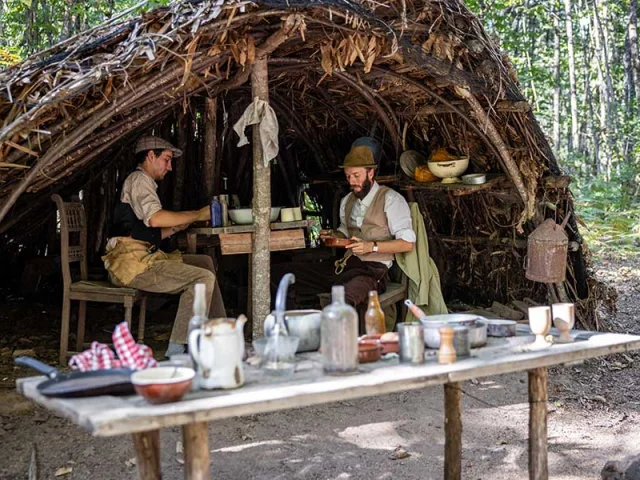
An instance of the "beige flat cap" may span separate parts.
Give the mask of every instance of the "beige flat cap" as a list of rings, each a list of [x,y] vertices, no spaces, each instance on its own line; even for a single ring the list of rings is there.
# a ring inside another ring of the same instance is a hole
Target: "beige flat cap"
[[[164,150],[172,150],[174,157],[178,157],[182,156],[183,152],[179,149],[175,147],[170,143],[160,138],[152,136],[144,136],[139,139],[136,144],[135,149],[136,154],[140,152],[159,149]]]

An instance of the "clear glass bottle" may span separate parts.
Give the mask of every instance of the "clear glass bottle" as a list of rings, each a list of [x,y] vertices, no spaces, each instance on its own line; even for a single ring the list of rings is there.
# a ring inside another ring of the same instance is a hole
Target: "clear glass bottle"
[[[200,328],[205,323],[208,321],[208,317],[206,303],[206,285],[202,283],[197,283],[195,286],[195,291],[193,307],[193,314],[188,324],[188,338],[193,330]],[[194,370],[196,370],[196,375],[192,382],[192,390],[199,390],[199,379],[201,374],[193,356],[191,356],[191,360]]]
[[[332,286],[332,303],[322,310],[321,335],[321,346],[323,358],[323,365],[325,373],[334,374],[349,373],[357,370],[358,366],[358,314],[352,306],[345,303],[345,297],[344,286]]]
[[[374,290],[369,292],[369,298],[368,307],[364,316],[365,324],[365,330],[367,335],[373,335],[386,333],[385,315],[380,305],[379,301],[378,292]]]

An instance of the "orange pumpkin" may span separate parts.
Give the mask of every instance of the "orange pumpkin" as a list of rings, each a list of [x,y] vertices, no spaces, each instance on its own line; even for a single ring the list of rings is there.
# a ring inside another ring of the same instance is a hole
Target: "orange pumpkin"
[[[438,179],[429,169],[426,164],[417,167],[414,172],[414,177],[416,181],[421,182],[429,182],[434,181]]]
[[[457,159],[457,157],[448,152],[446,148],[440,147],[433,151],[430,156],[429,162],[444,162]]]

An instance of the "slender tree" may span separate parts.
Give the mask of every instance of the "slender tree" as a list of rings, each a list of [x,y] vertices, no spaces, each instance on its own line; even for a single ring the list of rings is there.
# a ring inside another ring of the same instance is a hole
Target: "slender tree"
[[[578,129],[579,127],[578,114],[577,93],[576,86],[575,59],[574,52],[573,27],[571,0],[564,0],[567,43],[568,58],[570,98],[571,118],[571,134],[568,140],[568,150],[572,151],[575,144],[578,138]]]

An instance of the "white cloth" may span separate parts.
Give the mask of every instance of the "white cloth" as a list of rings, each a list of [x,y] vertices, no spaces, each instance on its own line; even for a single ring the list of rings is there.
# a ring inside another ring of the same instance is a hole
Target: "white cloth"
[[[402,195],[393,190],[389,190],[385,197],[384,211],[386,215],[390,232],[396,239],[400,239],[412,243],[416,243],[416,235],[413,229],[410,209],[408,204]],[[371,205],[380,187],[378,183],[374,181],[371,190],[362,200],[356,198],[351,214],[350,222],[360,228],[361,228],[368,209]],[[340,207],[340,224],[338,231],[342,233],[349,239],[346,218],[346,206],[348,195],[342,199]],[[393,262],[382,262],[389,268],[392,266]]]
[[[277,156],[279,150],[278,137],[279,128],[276,114],[272,107],[265,101],[255,97],[254,101],[249,105],[241,117],[233,127],[240,139],[238,146],[243,146],[250,143],[244,132],[247,126],[259,124],[260,141],[262,146],[264,167],[268,166],[270,161]]]

